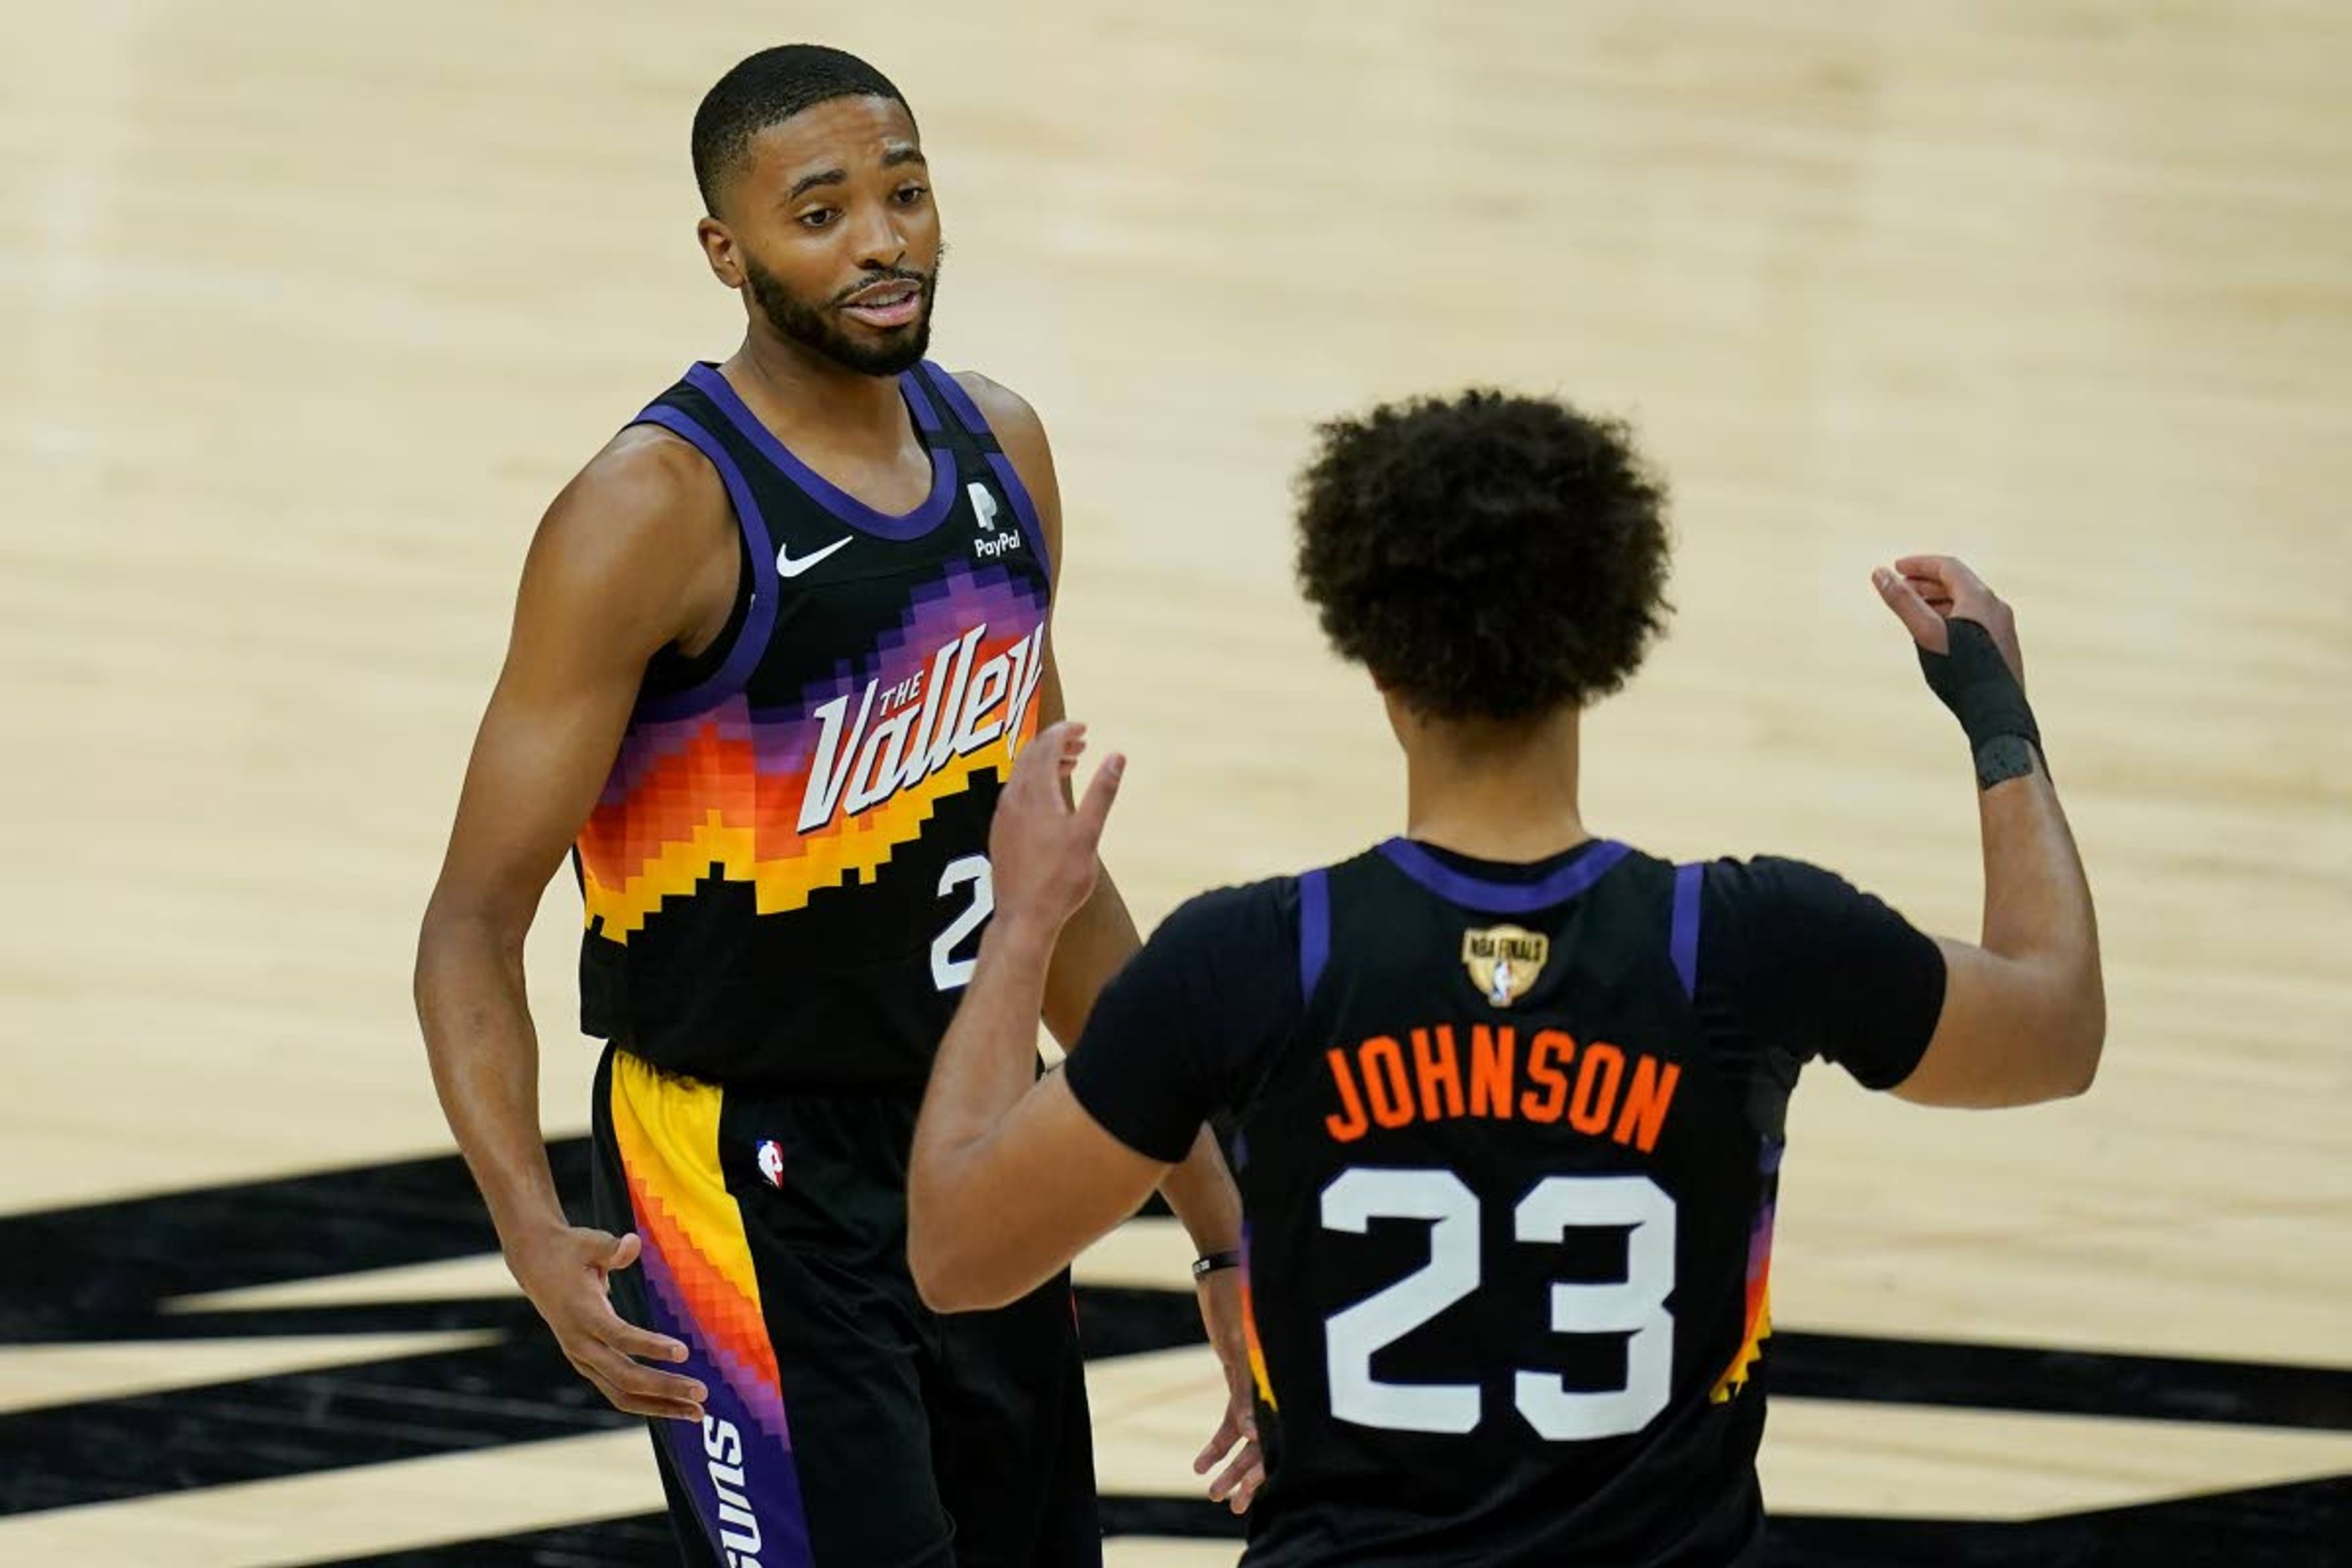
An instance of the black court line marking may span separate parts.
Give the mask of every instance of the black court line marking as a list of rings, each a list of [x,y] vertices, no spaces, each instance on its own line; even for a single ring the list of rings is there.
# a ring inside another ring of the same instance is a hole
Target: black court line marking
[[[2013,1523],[1784,1516],[1769,1520],[1767,1561],[1776,1568],[2343,1568],[2342,1543],[2352,1535],[2352,1478],[2339,1478]],[[646,1516],[310,1564],[308,1568],[672,1568],[680,1561],[665,1515]],[[1109,1496],[1101,1504],[1107,1535],[1240,1542],[1244,1525],[1219,1506],[1203,1501]]]
[[[476,1330],[499,1336],[484,1346],[0,1415],[0,1516],[306,1474],[635,1426],[573,1374],[526,1302],[511,1297],[194,1312],[166,1310],[175,1298],[487,1253],[496,1241],[461,1162],[446,1155],[0,1217],[0,1248],[19,1288],[0,1302],[0,1345]],[[1783,1330],[1771,1339],[1765,1367],[1772,1394],[1857,1401],[2312,1430],[2352,1431],[2352,1370],[1810,1333]],[[1775,1519],[1776,1561],[1800,1568],[2147,1563],[2302,1566],[2307,1542],[2352,1541],[2352,1476],[2019,1524],[1795,1517]],[[369,1559],[365,1563],[590,1564],[672,1561],[667,1528],[656,1515]],[[1087,1355],[1096,1361],[1201,1342],[1190,1287],[1174,1280],[1167,1289],[1081,1288],[1080,1312]],[[1104,1518],[1115,1533],[1235,1538],[1239,1522],[1207,1502],[1108,1497]],[[554,1141],[550,1154],[569,1211],[584,1215],[589,1154],[585,1138]]]

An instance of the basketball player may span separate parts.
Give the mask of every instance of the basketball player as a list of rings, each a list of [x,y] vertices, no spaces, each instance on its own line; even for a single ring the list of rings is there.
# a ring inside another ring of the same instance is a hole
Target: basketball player
[[[597,455],[551,505],[527,556],[508,658],[483,721],[419,948],[416,995],[439,1094],[518,1279],[578,1368],[616,1407],[653,1417],[660,1472],[689,1559],[739,1564],[1019,1566],[1100,1562],[1089,1436],[1068,1279],[1048,1269],[994,1312],[942,1321],[921,1307],[905,1269],[903,1175],[922,1083],[993,907],[986,827],[1014,750],[1063,704],[1046,632],[1062,531],[1046,436],[1024,401],[977,374],[949,375],[924,359],[943,245],[916,121],[893,84],[840,51],[795,46],[752,56],[710,89],[692,127],[705,258],[747,307],[744,344],[724,365],[694,364]],[[572,1226],[560,1208],[538,1128],[535,1041],[520,958],[537,898],[569,845],[584,899],[583,1026],[610,1042],[595,1079],[595,1229]],[[1066,1042],[1137,937],[1108,879],[1063,930],[1038,1011]],[[1201,1299],[1239,1394],[1213,1450],[1239,1450],[1212,1492],[1244,1503],[1256,1474],[1235,1273],[1210,1271]],[[1204,1254],[1237,1245],[1238,1200],[1212,1139],[1166,1186]]]
[[[1233,1111],[1244,1215],[1244,1289],[1269,1478],[1252,1514],[1250,1564],[1740,1565],[1758,1561],[1766,1286],[1785,1110],[1801,1062],[1825,1056],[1865,1085],[1932,1105],[2012,1106],[2079,1092],[2091,1081],[2105,1027],[2092,900],[2039,750],[2010,611],[1959,562],[1913,557],[1875,579],[1969,739],[1979,797],[1986,883],[1982,944],[1929,938],[1827,871],[1780,858],[1676,867],[1589,834],[1578,805],[1580,713],[1632,674],[1664,613],[1662,497],[1617,428],[1549,402],[1475,393],[1332,424],[1303,483],[1298,570],[1337,650],[1369,668],[1406,756],[1406,834],[1333,868],[1206,895],[1178,910],[1103,995],[1066,1069],[1033,1085],[1025,1040],[1062,921],[1094,885],[1094,847],[1123,764],[1110,758],[1074,814],[1058,786],[1082,744],[1075,726],[1048,731],[1017,766],[992,829],[998,912],[933,1073],[909,1176],[911,1268],[927,1300],[945,1310],[1016,1299],[1132,1208],[1219,1108]]]

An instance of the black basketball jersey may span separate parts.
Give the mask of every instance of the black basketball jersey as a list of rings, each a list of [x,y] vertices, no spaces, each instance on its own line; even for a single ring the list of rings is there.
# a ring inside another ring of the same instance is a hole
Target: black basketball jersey
[[[721,476],[739,525],[742,553],[738,597],[728,627],[706,655],[654,661],[607,784],[574,848],[587,923],[581,965],[583,1027],[663,1068],[706,1079],[814,1090],[919,1092],[993,906],[986,834],[1013,752],[1035,731],[1050,606],[1049,561],[1034,504],[975,405],[948,374],[928,363],[898,378],[911,420],[930,447],[935,481],[922,504],[897,517],[863,505],[802,463],[748,408],[715,367],[699,363],[636,417],[690,441]]]
[[[1255,1508],[1250,1564],[1610,1564],[1619,1568],[1721,1568],[1755,1560],[1762,1523],[1753,1465],[1762,1423],[1760,1390],[1748,1386],[1759,1340],[1778,1157],[1777,1118],[1752,1115],[1746,1079],[1710,1060],[1693,1001],[1700,874],[1599,842],[1536,882],[1484,881],[1407,840],[1396,840],[1297,883],[1301,1025],[1237,1109],[1235,1161],[1246,1214],[1245,1288],[1273,1479]]]

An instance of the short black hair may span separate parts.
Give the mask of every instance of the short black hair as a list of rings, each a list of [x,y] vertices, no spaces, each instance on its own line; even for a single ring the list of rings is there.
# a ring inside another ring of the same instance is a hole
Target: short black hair
[[[1624,424],[1588,416],[1558,401],[1474,388],[1450,399],[1422,398],[1322,425],[1318,449],[1298,479],[1297,577],[1334,647],[1418,713],[1442,720],[1521,721],[1570,703],[1580,708],[1619,689],[1635,669],[1671,609],[1663,597],[1669,558],[1664,486],[1639,458]]]
[[[845,97],[875,96],[897,101],[914,118],[902,92],[880,71],[858,57],[825,46],[797,44],[771,47],[749,57],[727,72],[706,94],[693,118],[691,153],[696,179],[708,213],[717,216],[720,189],[743,161],[752,140],[762,131],[820,103]]]

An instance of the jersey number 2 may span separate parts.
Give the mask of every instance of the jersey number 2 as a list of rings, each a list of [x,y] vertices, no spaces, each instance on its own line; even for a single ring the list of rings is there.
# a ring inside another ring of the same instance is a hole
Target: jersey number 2
[[[1559,1375],[1516,1371],[1514,1402],[1531,1427],[1546,1440],[1581,1440],[1629,1435],[1648,1425],[1669,1403],[1674,1319],[1664,1304],[1674,1287],[1676,1211],[1672,1198],[1644,1176],[1554,1176],[1538,1183],[1516,1207],[1515,1237],[1521,1242],[1556,1242],[1571,1227],[1623,1229],[1627,1234],[1627,1271],[1623,1281],[1551,1286],[1549,1322],[1555,1333],[1626,1335],[1626,1383],[1617,1389],[1571,1392]],[[1430,1260],[1421,1268],[1330,1318],[1325,1326],[1331,1415],[1352,1424],[1391,1430],[1461,1434],[1473,1430],[1483,1418],[1481,1391],[1476,1384],[1394,1384],[1373,1376],[1372,1356],[1475,1290],[1481,1281],[1478,1200],[1456,1174],[1445,1170],[1357,1168],[1341,1174],[1321,1193],[1322,1227],[1361,1236],[1376,1217],[1431,1221]]]
[[[943,992],[959,989],[971,983],[976,964],[976,955],[957,958],[951,955],[993,912],[993,891],[992,866],[985,855],[971,855],[954,860],[944,868],[938,893],[943,900],[969,883],[972,889],[971,903],[939,933],[930,948],[931,970],[937,988]]]

